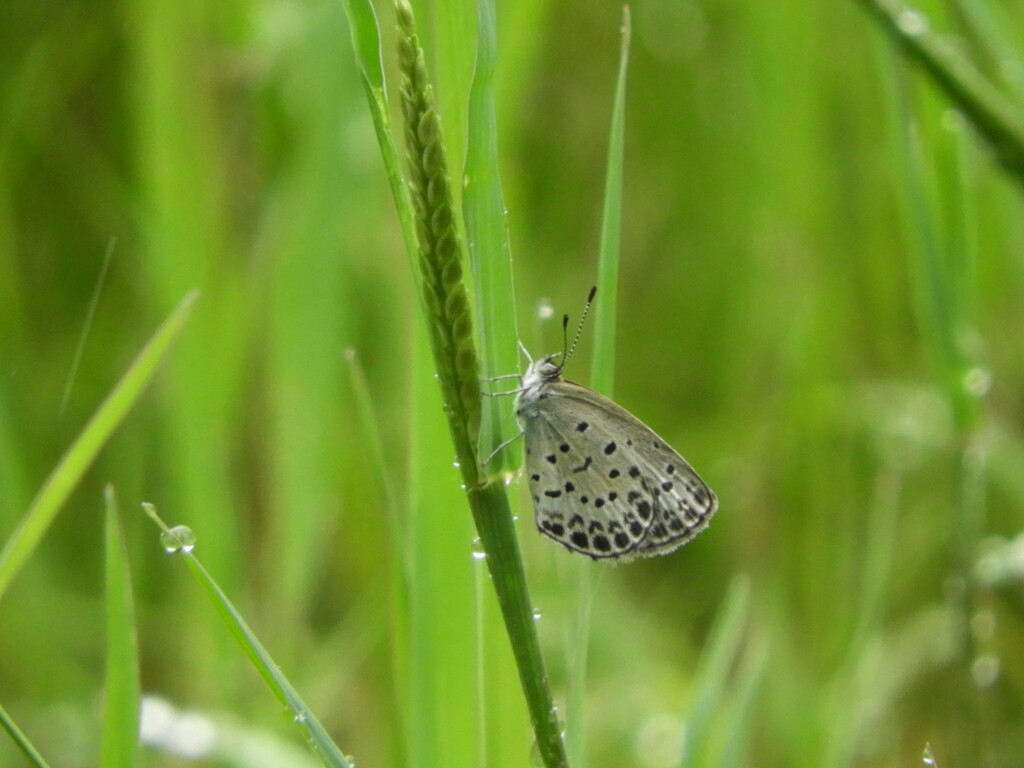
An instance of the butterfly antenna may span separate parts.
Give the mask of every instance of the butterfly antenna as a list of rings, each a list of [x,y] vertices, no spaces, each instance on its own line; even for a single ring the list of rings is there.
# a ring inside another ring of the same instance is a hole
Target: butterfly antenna
[[[590,291],[575,334],[571,346],[567,344],[567,328],[570,317],[566,314],[563,318],[563,348],[565,352],[562,359],[562,367],[566,364],[574,352],[581,336],[584,324],[596,293],[597,287],[593,286]]]

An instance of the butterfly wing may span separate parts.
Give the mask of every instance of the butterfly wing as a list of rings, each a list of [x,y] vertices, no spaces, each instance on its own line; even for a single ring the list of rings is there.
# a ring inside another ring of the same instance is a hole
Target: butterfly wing
[[[523,424],[526,441],[526,468],[539,530],[570,549],[595,558],[616,558],[622,560],[667,553],[694,537],[705,526],[717,507],[717,498],[690,465],[641,421],[603,395],[571,382],[561,380],[548,383],[529,419]]]

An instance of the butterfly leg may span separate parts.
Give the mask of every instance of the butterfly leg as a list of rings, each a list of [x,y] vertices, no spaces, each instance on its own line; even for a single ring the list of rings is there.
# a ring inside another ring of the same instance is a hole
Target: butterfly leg
[[[484,396],[497,397],[511,395],[516,395],[523,391],[522,387],[508,391],[495,393],[487,392],[481,392],[481,395]]]
[[[496,454],[523,436],[524,432],[521,431],[511,438],[505,441],[498,446],[486,457],[482,463],[483,466],[486,466]]]
[[[491,382],[512,379],[518,379],[521,381],[521,374],[508,374],[499,376],[486,378],[481,379],[481,382]],[[503,392],[499,392],[495,393],[483,391],[480,393],[484,396],[501,396],[518,394],[522,391],[522,387]]]
[[[530,364],[534,363],[533,359],[524,345],[521,340],[516,340],[520,350]]]

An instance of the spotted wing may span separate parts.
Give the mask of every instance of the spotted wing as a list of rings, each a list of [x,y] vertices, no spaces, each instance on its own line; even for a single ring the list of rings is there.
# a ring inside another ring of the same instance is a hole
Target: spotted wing
[[[717,498],[689,464],[649,428],[614,402],[593,391],[571,382],[559,381],[547,385],[544,398],[537,403],[535,414],[524,426],[527,452],[526,467],[539,530],[570,549],[595,558],[616,558],[622,560],[668,553],[693,537],[704,528],[717,507]]]

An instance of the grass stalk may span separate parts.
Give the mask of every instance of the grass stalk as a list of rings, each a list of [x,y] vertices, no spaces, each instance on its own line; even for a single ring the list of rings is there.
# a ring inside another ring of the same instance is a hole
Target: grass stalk
[[[14,721],[4,707],[0,704],[0,729],[6,732],[28,763],[36,768],[49,768],[49,765],[26,735]]]
[[[409,172],[409,187],[391,181],[402,223],[415,221],[415,258],[427,328],[447,420],[462,479],[508,633],[542,760],[550,768],[568,765],[558,721],[543,662],[507,493],[502,482],[482,484],[477,446],[481,420],[480,376],[467,290],[463,278],[464,248],[458,229],[446,151],[411,7],[406,2],[398,2],[400,86]],[[365,75],[373,72],[365,42],[372,36],[366,31],[352,33],[362,42],[356,49]],[[384,118],[374,117],[384,155],[389,156],[394,146]],[[372,112],[380,107],[376,100],[383,92],[383,80],[370,89]],[[362,12],[359,23],[368,24],[371,17]],[[390,175],[398,171],[387,162]]]

